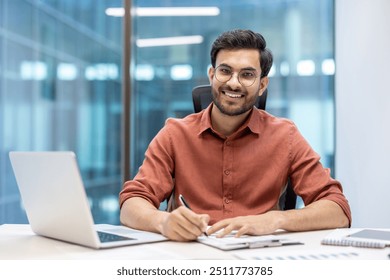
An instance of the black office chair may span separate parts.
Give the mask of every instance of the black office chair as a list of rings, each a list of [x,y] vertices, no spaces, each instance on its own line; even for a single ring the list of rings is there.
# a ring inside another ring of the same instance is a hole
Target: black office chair
[[[196,113],[206,108],[213,100],[211,90],[211,85],[202,85],[194,88],[193,87],[192,94],[194,110]],[[285,192],[282,195],[279,200],[279,206],[281,210],[287,210],[296,208],[297,197],[293,190],[293,189],[289,179],[287,185]],[[255,106],[260,109],[265,110],[266,105],[267,93],[267,88],[262,95],[258,97]]]

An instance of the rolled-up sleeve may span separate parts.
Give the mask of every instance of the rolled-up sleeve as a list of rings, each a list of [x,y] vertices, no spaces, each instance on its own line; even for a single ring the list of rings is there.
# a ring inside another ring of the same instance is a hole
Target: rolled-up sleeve
[[[309,144],[300,133],[295,125],[292,124],[290,132],[290,155],[289,155],[291,162],[289,174],[295,193],[301,197],[306,205],[318,200],[325,199],[333,201],[341,207],[349,220],[349,224],[351,224],[352,218],[349,203],[344,195],[341,183],[337,180],[331,177],[329,168],[324,168],[320,161],[320,156],[313,150]]]
[[[132,197],[140,197],[148,201],[157,208],[159,207],[161,201],[163,201],[169,196],[173,189],[174,184],[172,175],[174,170],[173,151],[172,145],[167,126],[164,126],[150,143],[145,153],[145,157],[142,165],[133,180],[130,180],[124,183],[123,188],[119,195],[120,208],[126,200]]]

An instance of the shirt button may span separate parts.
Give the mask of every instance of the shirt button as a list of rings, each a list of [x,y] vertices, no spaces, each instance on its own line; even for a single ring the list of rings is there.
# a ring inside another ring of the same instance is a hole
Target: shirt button
[[[232,201],[230,200],[229,200],[226,196],[224,200],[226,204],[228,204]]]
[[[230,141],[226,141],[226,145],[229,146],[231,145],[231,142]]]
[[[230,174],[230,170],[226,170],[224,171],[225,175],[229,175]]]

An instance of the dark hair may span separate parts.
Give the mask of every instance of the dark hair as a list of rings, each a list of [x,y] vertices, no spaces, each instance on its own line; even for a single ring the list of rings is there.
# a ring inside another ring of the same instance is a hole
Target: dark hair
[[[215,69],[216,59],[217,55],[220,50],[225,49],[231,50],[238,49],[258,49],[260,54],[260,65],[262,72],[261,77],[267,76],[272,66],[273,60],[273,56],[270,50],[266,46],[266,42],[264,38],[260,33],[256,33],[250,30],[244,30],[238,29],[236,30],[226,31],[217,37],[212,46],[210,54],[211,58],[211,64]]]

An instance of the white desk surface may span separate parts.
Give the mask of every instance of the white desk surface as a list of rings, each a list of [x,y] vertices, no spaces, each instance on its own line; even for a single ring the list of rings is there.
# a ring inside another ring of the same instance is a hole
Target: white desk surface
[[[149,244],[135,245],[109,249],[104,249],[96,250],[80,246],[35,235],[31,230],[29,225],[5,224],[0,226],[0,259],[7,260],[23,260],[36,259],[40,260],[55,259],[61,260],[74,259],[82,259],[91,260],[100,259],[121,260],[125,259],[148,260],[148,259],[185,260],[193,259],[214,260],[242,259],[244,257],[251,258],[255,256],[260,259],[269,256],[303,255],[307,256],[320,255],[324,256],[348,254],[353,254],[353,259],[378,260],[389,260],[390,248],[380,249],[359,248],[351,247],[320,245],[320,241],[333,230],[329,230],[291,233],[281,233],[287,238],[302,242],[305,245],[297,245],[267,248],[224,251],[196,242],[179,242],[167,241]]]

